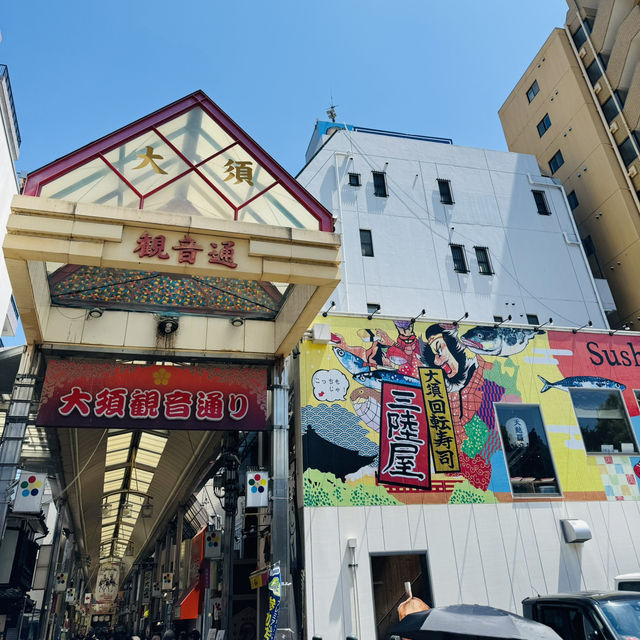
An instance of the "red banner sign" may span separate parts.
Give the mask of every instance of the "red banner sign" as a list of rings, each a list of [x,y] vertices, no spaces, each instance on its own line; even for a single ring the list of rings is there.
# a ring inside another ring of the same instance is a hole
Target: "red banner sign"
[[[385,484],[415,487],[426,489],[430,489],[429,440],[429,433],[421,389],[396,384],[382,382],[382,401],[378,482]]]
[[[262,430],[266,428],[267,381],[266,368],[250,366],[172,366],[116,364],[102,361],[76,360],[51,360],[48,365],[36,424],[42,426],[160,429],[245,430]]]

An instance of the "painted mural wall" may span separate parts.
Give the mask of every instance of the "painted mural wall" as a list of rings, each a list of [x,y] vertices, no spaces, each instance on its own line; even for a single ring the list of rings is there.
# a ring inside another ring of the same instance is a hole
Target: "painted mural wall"
[[[634,335],[521,328],[444,324],[418,321],[335,317],[331,319],[331,343],[324,345],[305,341],[301,348],[301,384],[305,506],[355,506],[445,503],[493,503],[525,498],[583,500],[638,500],[640,411],[634,390],[640,389],[640,337]]]

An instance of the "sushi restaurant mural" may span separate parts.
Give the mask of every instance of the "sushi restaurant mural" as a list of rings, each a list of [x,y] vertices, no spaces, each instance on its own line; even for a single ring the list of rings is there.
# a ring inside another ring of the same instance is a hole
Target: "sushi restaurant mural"
[[[489,503],[530,497],[575,500],[639,500],[640,454],[637,443],[640,432],[640,337],[622,334],[558,331],[530,328],[482,326],[334,317],[329,345],[305,341],[301,348],[302,420],[305,506],[351,506],[426,503]]]

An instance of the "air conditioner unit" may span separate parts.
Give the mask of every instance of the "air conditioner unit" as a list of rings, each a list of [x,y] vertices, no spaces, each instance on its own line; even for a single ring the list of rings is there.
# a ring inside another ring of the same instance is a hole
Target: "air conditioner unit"
[[[586,55],[586,50],[584,46],[582,46],[578,51],[580,58],[584,58]]]
[[[600,82],[596,82],[594,86],[593,87],[594,92],[597,94],[602,90],[602,86],[601,86]]]
[[[634,178],[637,174],[638,172],[635,166],[631,166],[628,170],[627,174],[630,178]]]
[[[609,125],[609,129],[612,134],[616,132],[619,128],[618,123],[614,121]]]

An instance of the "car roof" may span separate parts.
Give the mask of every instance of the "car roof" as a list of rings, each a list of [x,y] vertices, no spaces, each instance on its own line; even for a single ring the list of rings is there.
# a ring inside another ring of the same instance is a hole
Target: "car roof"
[[[575,593],[567,593],[553,594],[541,596],[535,596],[526,598],[521,602],[526,603],[545,602],[559,600],[574,600],[578,601],[591,600],[597,601],[606,600],[640,599],[640,592],[628,591],[597,591],[586,591]]]

